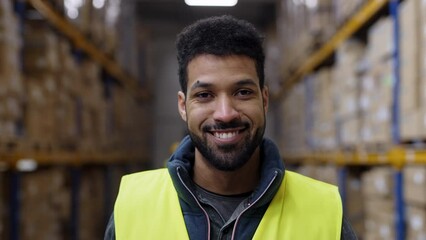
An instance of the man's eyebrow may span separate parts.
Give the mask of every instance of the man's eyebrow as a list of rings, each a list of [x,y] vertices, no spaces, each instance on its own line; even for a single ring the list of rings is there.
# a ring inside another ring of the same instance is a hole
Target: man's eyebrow
[[[250,79],[244,79],[239,81],[235,84],[239,86],[250,85],[257,86],[256,82],[254,80]]]
[[[191,90],[193,90],[197,88],[207,88],[212,86],[214,84],[202,82],[198,80],[191,86]]]
[[[208,88],[214,85],[211,83],[202,82],[198,80],[191,86],[190,90],[193,90],[197,88]],[[257,86],[256,82],[254,80],[250,79],[244,79],[235,83],[235,85],[240,86],[244,86],[248,85]]]

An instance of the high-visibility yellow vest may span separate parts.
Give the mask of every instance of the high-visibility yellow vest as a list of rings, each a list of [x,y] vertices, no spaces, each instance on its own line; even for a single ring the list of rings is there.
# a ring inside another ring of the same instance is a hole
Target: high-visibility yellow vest
[[[307,240],[311,239],[324,240],[340,239],[342,216],[342,206],[337,187],[311,179],[290,171],[286,171],[284,179],[277,193],[270,204],[254,235],[253,239],[272,239]],[[177,194],[167,169],[161,169],[133,174],[123,177],[117,199],[115,204],[114,215],[116,238],[118,240],[163,239],[189,239]]]

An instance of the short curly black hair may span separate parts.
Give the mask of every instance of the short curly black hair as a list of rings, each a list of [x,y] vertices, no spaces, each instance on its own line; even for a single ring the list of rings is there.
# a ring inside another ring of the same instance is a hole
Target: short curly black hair
[[[176,43],[177,51],[177,56],[179,67],[179,80],[181,89],[186,95],[187,85],[187,67],[189,62],[197,56],[201,54],[210,54],[218,56],[241,55],[247,56],[255,60],[256,69],[259,80],[260,89],[264,88],[264,63],[265,59],[263,45],[263,37],[252,24],[244,20],[237,19],[228,15],[223,15],[199,20],[188,27],[184,28],[182,32],[178,34]]]

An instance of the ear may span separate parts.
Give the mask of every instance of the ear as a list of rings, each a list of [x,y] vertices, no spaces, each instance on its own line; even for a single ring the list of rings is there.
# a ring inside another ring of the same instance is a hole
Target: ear
[[[262,91],[263,105],[265,113],[268,111],[269,101],[269,90],[267,86],[264,86],[263,90]]]
[[[180,114],[182,119],[186,122],[187,121],[186,114],[186,104],[185,106],[186,99],[185,94],[181,91],[179,91],[178,94],[178,106],[179,114]]]

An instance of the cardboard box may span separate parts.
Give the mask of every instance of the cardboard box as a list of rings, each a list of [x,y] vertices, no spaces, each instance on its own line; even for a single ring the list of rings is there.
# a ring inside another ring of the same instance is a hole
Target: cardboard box
[[[426,165],[409,165],[403,168],[404,180],[404,198],[407,203],[413,204],[421,206],[426,206]]]
[[[407,205],[406,212],[407,212],[406,217],[407,215],[407,239],[411,240],[426,239],[426,207],[419,207],[415,206]]]
[[[79,208],[80,213],[79,218],[79,239],[102,239],[104,232],[105,228],[105,224],[104,220],[108,218],[105,216],[104,207],[104,199],[105,195],[104,190],[104,177],[102,169],[86,168],[81,177],[81,186],[79,196],[80,205]],[[98,216],[94,219],[93,216]]]
[[[384,17],[379,20],[369,29],[368,36],[368,48],[367,46],[369,58],[373,65],[381,61],[385,58],[390,58],[395,50],[394,42],[393,37],[393,19],[390,17]]]
[[[393,177],[393,169],[390,167],[376,167],[363,174],[361,178],[362,184],[362,190],[364,198],[369,199],[374,197],[381,198],[391,198],[393,195],[394,184]]]
[[[365,210],[365,231],[366,239],[395,239],[395,231],[394,225],[395,221],[394,210],[394,206],[393,199],[389,198],[382,198],[375,196],[375,197],[364,199]]]
[[[345,216],[350,222],[355,232],[360,239],[365,232],[364,227],[365,216],[364,209],[364,203],[363,199],[361,181],[359,177],[348,173],[346,184],[346,195],[345,212]]]
[[[424,128],[422,120],[422,116],[420,111],[416,109],[415,109],[411,111],[405,110],[400,116],[400,129],[401,139],[404,140],[408,140],[406,141],[419,139],[421,138],[423,133],[422,129]]]
[[[65,231],[70,219],[70,189],[66,182],[67,175],[65,169],[59,168],[40,169],[34,172],[27,173],[23,174],[21,182],[21,202],[20,235],[21,239],[61,239],[69,233]]]

